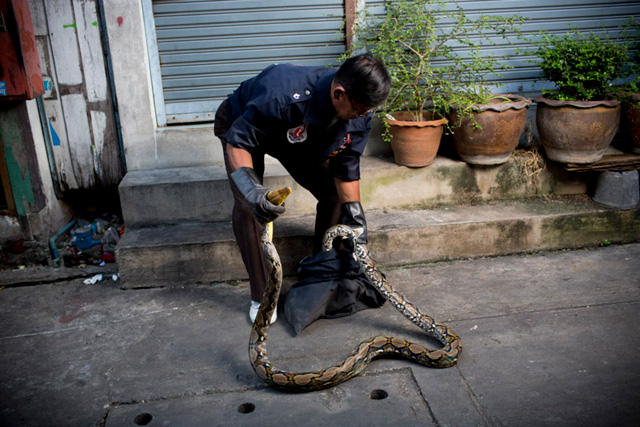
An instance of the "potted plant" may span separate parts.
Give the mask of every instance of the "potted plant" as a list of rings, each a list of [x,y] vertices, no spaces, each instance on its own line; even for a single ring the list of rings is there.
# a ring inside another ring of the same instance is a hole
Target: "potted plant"
[[[625,144],[625,149],[632,153],[640,155],[640,89],[635,84],[629,86],[627,91],[619,98],[622,102],[621,109],[621,114],[620,131]]]
[[[542,32],[539,39],[533,42],[537,49],[535,53],[541,61],[542,77],[555,83],[555,91],[544,91],[542,96],[534,98],[537,103],[536,121],[541,140],[548,158],[557,162],[582,164],[596,162],[602,158],[605,150],[612,141],[620,123],[620,100],[611,99],[610,93],[612,82],[624,74],[623,67],[627,53],[627,46],[611,40],[608,36],[598,37],[593,31],[585,35],[575,30],[560,37]]]
[[[513,94],[491,94],[483,98],[478,99],[476,103],[471,103],[473,98],[466,97],[459,101],[453,100],[450,117],[452,122],[454,144],[461,159],[470,164],[481,165],[495,165],[504,163],[509,160],[518,143],[526,125],[528,108],[531,104],[531,100],[522,96]]]
[[[391,0],[385,3],[385,14],[375,14],[367,7],[354,25],[355,44],[346,54],[365,49],[384,61],[392,77],[391,95],[382,109],[384,129],[383,140],[391,142],[396,163],[416,167],[431,165],[437,153],[444,127],[449,122],[446,118],[453,101],[460,106],[474,104],[482,97],[487,95],[489,86],[485,77],[497,68],[499,59],[481,55],[480,50],[483,44],[490,45],[488,34],[503,36],[517,27],[523,20],[519,17],[482,16],[476,19],[468,18],[460,8],[453,11],[447,10],[445,0]],[[413,137],[424,132],[431,136],[431,140],[419,136],[419,142],[413,141]],[[465,91],[464,86],[471,82],[475,84],[476,91]],[[424,158],[418,158],[418,154],[424,154]]]
[[[640,50],[640,25],[632,18],[625,28],[627,31],[624,36],[624,40],[630,46],[634,47],[635,54],[632,56],[628,56],[624,69],[627,76],[633,76],[633,79],[621,86],[616,87],[613,92],[616,98],[622,102],[621,107],[621,112],[620,131],[624,144],[623,148],[635,154],[640,154]]]

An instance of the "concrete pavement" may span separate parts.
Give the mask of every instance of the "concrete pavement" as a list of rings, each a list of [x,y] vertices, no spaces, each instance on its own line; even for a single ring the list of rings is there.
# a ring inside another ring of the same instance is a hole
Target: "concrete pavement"
[[[445,370],[430,369],[401,360],[383,359],[374,361],[361,376],[330,390],[306,394],[284,394],[265,387],[254,375],[247,358],[249,292],[247,286],[220,284],[127,290],[109,280],[86,286],[81,277],[33,286],[6,287],[0,291],[0,426],[127,426],[146,425],[207,426],[345,425],[462,426],[640,426],[640,365],[637,361],[640,341],[640,243],[586,249],[466,260],[386,270],[388,281],[431,316],[446,323],[462,337],[464,349],[459,365]],[[424,342],[423,333],[387,304],[381,309],[363,311],[347,318],[317,321],[296,337],[283,318],[270,329],[268,350],[273,364],[295,371],[325,367],[345,356],[361,339],[384,333]],[[386,399],[372,399],[381,393],[374,390],[386,390]]]

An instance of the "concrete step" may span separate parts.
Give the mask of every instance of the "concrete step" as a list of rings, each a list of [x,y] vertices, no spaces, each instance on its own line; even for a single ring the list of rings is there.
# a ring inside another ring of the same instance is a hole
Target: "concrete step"
[[[609,242],[614,243],[640,240],[640,209],[621,211],[596,206],[586,195],[506,201],[489,201],[479,204],[451,205],[400,209],[396,208],[366,209],[369,226],[370,247],[379,265],[386,267],[426,263],[459,258],[501,255],[522,252],[591,246]],[[234,240],[230,221],[218,221],[209,223],[184,222],[179,224],[140,228],[128,228],[117,248],[117,258],[124,287],[139,287],[246,280],[247,276]],[[276,220],[274,242],[280,253],[285,274],[293,274],[299,260],[310,253],[313,215],[289,215]],[[393,201],[407,196],[381,191],[387,206],[393,206]],[[401,191],[405,193],[421,193],[421,186],[413,185]],[[425,169],[411,172],[423,177],[432,175]],[[448,194],[452,191],[443,184],[441,195]],[[386,188],[400,188],[388,179]],[[475,194],[479,197],[491,192],[486,190]],[[450,200],[454,195],[442,198]]]
[[[549,164],[535,174],[526,168],[525,159],[514,157],[503,165],[488,167],[469,166],[465,162],[439,155],[431,166],[424,168],[409,168],[396,165],[391,158],[364,156],[361,165],[361,184],[362,202],[366,209],[423,205],[468,203],[493,200],[521,199],[534,196],[580,194],[586,193],[590,175],[582,173],[569,173],[554,164]],[[230,220],[232,198],[224,166],[215,166],[128,172],[119,188],[124,221],[128,228],[145,227],[189,222],[202,223]],[[286,202],[286,216],[291,217],[315,213],[315,200],[309,193],[294,182],[279,163],[271,162],[266,166],[265,185],[272,189],[290,185],[293,189],[293,193]]]

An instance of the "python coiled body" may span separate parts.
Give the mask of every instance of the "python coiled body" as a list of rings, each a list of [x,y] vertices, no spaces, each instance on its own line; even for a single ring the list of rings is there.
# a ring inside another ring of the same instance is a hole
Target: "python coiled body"
[[[389,302],[407,318],[444,346],[440,349],[431,350],[401,338],[377,336],[360,343],[351,354],[336,364],[321,370],[305,372],[290,372],[274,367],[267,357],[267,332],[272,314],[276,307],[282,282],[282,270],[279,255],[267,232],[263,233],[262,242],[264,252],[270,264],[270,279],[264,294],[262,303],[251,332],[249,347],[249,355],[252,367],[259,378],[274,388],[290,392],[307,392],[333,387],[359,374],[374,357],[393,354],[426,366],[438,368],[452,367],[458,360],[462,349],[461,339],[451,329],[423,313],[402,295],[394,290],[377,267],[366,245],[355,244],[356,232],[346,225],[336,225],[326,231],[323,242],[323,250],[331,249],[334,238],[347,238],[354,239],[354,254],[367,278]]]

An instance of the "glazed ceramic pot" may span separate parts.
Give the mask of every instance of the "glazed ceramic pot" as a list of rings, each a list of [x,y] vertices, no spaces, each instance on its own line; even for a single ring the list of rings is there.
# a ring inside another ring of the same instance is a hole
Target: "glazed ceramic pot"
[[[617,131],[620,122],[621,102],[616,100],[590,101],[565,101],[553,100],[542,97],[536,97],[537,106],[536,121],[540,138],[548,158],[557,162],[583,164],[594,163],[601,159],[605,150],[611,143]]]
[[[457,108],[452,108],[451,119],[453,126],[453,138],[456,149],[461,159],[469,164],[486,165],[495,165],[504,163],[508,160],[518,144],[526,125],[528,108],[532,101],[522,96],[510,94],[506,95],[496,95],[488,104],[477,104],[473,106],[472,116],[460,118]],[[504,102],[507,98],[512,102]]]

